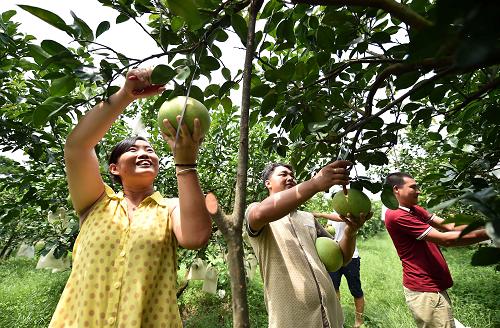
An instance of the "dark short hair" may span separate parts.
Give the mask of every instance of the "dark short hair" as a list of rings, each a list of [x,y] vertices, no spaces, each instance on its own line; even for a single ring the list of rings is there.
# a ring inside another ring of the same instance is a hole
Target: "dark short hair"
[[[108,166],[111,164],[117,164],[119,159],[122,154],[128,151],[128,149],[136,143],[136,141],[140,140],[148,142],[148,140],[141,136],[134,136],[125,139],[117,143],[112,149],[110,155],[108,159]],[[118,175],[110,174],[113,181],[122,185],[121,179]]]
[[[270,176],[278,166],[279,168],[280,166],[285,167],[292,171],[293,171],[292,165],[283,163],[276,162],[274,163],[268,163],[262,172],[261,176],[262,176],[263,183],[265,184],[266,180],[268,180]]]
[[[385,182],[385,184],[387,184],[391,186],[392,187],[396,186],[400,186],[404,184],[404,177],[412,179],[414,178],[409,174],[404,172],[393,172],[395,173],[391,173],[386,177]]]

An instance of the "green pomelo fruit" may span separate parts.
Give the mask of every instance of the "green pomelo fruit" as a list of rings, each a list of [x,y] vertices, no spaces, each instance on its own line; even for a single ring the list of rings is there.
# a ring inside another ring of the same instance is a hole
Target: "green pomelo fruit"
[[[333,236],[335,235],[335,228],[333,226],[329,225],[325,228],[327,229],[325,230]]]
[[[203,136],[208,132],[210,125],[210,116],[206,107],[199,101],[193,98],[187,97],[187,103],[183,121],[187,126],[190,132],[192,133],[194,129],[194,118],[199,118],[201,134]],[[167,119],[174,128],[177,129],[178,125],[176,117],[182,115],[182,111],[186,100],[186,96],[179,96],[163,103],[158,113],[158,124],[162,132],[167,133],[167,130],[163,123],[163,119]]]
[[[360,218],[360,213],[364,213],[366,216],[371,210],[371,202],[369,198],[361,191],[356,189],[349,189],[347,196],[341,191],[337,192],[332,199],[332,205],[335,211],[340,215],[345,216],[349,213],[356,218]]]
[[[334,272],[338,270],[342,267],[343,261],[343,256],[340,247],[338,243],[332,239],[327,237],[317,237],[315,244],[317,252],[321,261],[329,272]]]

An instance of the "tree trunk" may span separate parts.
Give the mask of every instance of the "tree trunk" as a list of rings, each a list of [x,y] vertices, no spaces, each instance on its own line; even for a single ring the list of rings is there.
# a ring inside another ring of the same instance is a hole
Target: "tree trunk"
[[[255,45],[255,27],[257,14],[263,4],[263,0],[252,0],[250,4],[249,13],[248,29],[243,77],[242,97],[242,101],[240,121],[240,136],[234,206],[232,215],[226,215],[222,210],[218,204],[215,195],[210,193],[207,195],[206,202],[207,207],[228,245],[228,261],[231,284],[232,296],[233,328],[245,328],[250,327],[247,297],[247,289],[244,262],[244,256],[242,232],[246,199],[248,160],[249,119],[251,79]]]
[[[9,254],[10,256],[11,250],[9,253],[9,249],[11,248],[13,240],[14,240],[16,235],[17,225],[16,225],[12,231],[12,233],[11,235],[4,246],[0,252],[0,258],[7,258]]]
[[[229,272],[231,279],[232,306],[233,320],[233,327],[249,327],[249,314],[247,298],[246,276],[244,264],[244,253],[241,230],[237,234],[235,232],[228,243],[228,258]]]

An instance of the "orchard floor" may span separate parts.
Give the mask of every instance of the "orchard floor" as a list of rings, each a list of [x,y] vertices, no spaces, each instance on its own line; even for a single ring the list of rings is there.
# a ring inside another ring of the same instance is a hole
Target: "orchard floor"
[[[35,270],[35,260],[11,259],[0,263],[0,328],[20,328],[47,327],[49,321],[69,273],[65,272],[53,274],[42,270]],[[404,301],[401,284],[401,265],[387,233],[382,233],[359,244],[361,256],[361,277],[366,300],[365,317],[366,327],[395,328],[414,327],[413,321]],[[456,283],[450,291],[456,318],[466,326],[473,328],[500,328],[500,274],[491,267],[482,268],[469,266],[470,257],[474,250],[470,248],[445,249],[444,252]],[[179,299],[179,307],[186,327],[212,328],[231,327],[231,307],[229,294],[222,298],[201,292],[201,282],[191,282],[189,287]],[[262,293],[262,282],[258,274],[249,284],[248,295],[251,327],[266,327],[267,318]],[[354,314],[353,302],[344,280],[341,287],[342,303],[346,318],[346,327],[352,327]],[[229,281],[222,279],[222,286],[229,290]]]

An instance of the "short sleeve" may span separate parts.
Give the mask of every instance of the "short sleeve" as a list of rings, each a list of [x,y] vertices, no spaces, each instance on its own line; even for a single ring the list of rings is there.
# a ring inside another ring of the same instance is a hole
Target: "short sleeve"
[[[398,234],[403,234],[419,240],[423,238],[429,233],[432,228],[429,224],[425,223],[408,213],[409,214],[404,214],[400,216],[391,222],[391,227],[394,232]]]
[[[433,218],[433,214],[429,213],[428,211],[423,208],[419,206],[414,206],[412,209],[419,218],[420,219],[425,223],[429,223],[432,219]]]
[[[250,210],[258,203],[251,203],[247,208],[245,212],[245,224],[249,237],[258,237],[262,231],[262,229],[258,231],[253,231],[249,225],[249,219],[248,221]]]

